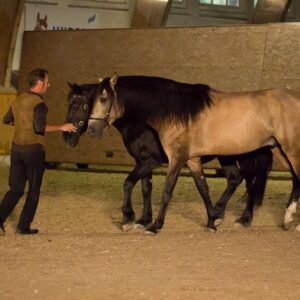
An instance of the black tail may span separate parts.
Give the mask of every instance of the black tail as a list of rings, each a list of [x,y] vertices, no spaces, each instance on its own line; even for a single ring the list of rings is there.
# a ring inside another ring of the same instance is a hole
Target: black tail
[[[248,194],[250,198],[254,199],[254,205],[258,207],[262,205],[264,197],[267,179],[272,166],[273,160],[273,155],[269,147],[264,147],[252,152],[242,156],[238,160],[242,174],[246,181],[246,186]]]

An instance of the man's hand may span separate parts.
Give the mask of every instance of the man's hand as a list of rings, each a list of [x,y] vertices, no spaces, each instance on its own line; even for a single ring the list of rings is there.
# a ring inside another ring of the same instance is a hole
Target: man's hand
[[[71,123],[66,123],[64,124],[47,124],[45,130],[45,132],[56,132],[60,131],[72,133],[70,132],[76,132],[77,130],[77,128]]]
[[[68,133],[72,132],[76,132],[77,130],[77,128],[71,123],[66,123],[61,125],[61,130],[64,132],[70,132]]]

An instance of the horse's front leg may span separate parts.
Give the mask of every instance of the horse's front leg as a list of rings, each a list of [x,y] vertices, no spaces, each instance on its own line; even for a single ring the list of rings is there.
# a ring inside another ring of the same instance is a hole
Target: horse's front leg
[[[163,227],[166,214],[169,203],[172,197],[175,186],[178,178],[179,172],[181,168],[184,164],[177,161],[175,161],[169,160],[169,162],[168,169],[164,186],[162,199],[161,202],[160,209],[157,217],[153,224],[146,228],[146,234],[154,235]]]
[[[151,224],[152,220],[152,174],[148,176],[145,176],[147,177],[141,179],[142,192],[143,198],[143,210],[142,215],[136,222],[137,228],[143,228],[143,229],[150,224]]]
[[[122,210],[123,216],[121,224],[124,231],[127,231],[131,229],[134,223],[135,219],[135,213],[132,206],[131,197],[132,191],[134,187],[139,179],[137,175],[137,171],[138,167],[137,165],[129,174],[125,180],[123,186],[123,190],[124,194]]]
[[[190,170],[191,173],[196,184],[198,190],[200,194],[203,199],[206,209],[208,218],[207,229],[212,231],[216,231],[216,226],[215,228],[214,222],[217,217],[217,215],[214,209],[209,195],[209,191],[208,187],[203,171],[201,162],[201,158],[194,158],[187,161],[187,165]]]
[[[132,191],[138,180],[142,180],[143,207],[143,213],[142,217],[137,220],[136,223],[141,225],[144,227],[152,222],[152,209],[151,202],[152,184],[151,182],[153,166],[149,165],[138,164],[130,173],[126,179],[124,183],[124,198],[122,210],[123,214],[122,225],[122,230],[127,231],[133,227],[135,219],[135,214],[132,205],[131,197]]]

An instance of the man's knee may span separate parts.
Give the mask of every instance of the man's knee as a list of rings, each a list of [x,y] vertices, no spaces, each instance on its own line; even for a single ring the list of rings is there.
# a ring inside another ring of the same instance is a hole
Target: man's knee
[[[12,188],[8,191],[9,196],[13,196],[15,198],[20,198],[24,195],[24,191],[20,189]]]

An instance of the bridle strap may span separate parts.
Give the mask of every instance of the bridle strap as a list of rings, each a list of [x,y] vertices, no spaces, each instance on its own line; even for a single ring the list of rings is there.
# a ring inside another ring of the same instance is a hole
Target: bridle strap
[[[107,127],[109,127],[110,126],[108,120],[109,114],[104,118],[98,118],[90,117],[89,120],[104,121],[105,122]]]

